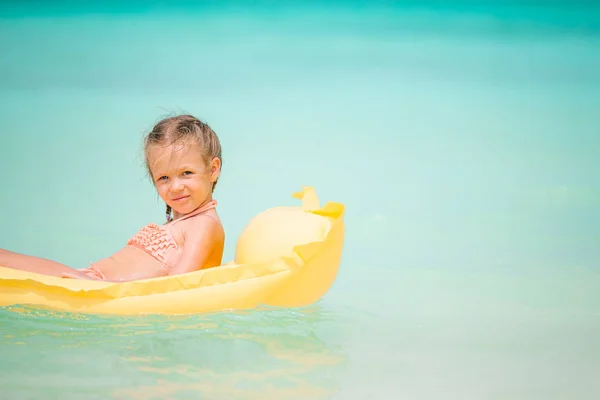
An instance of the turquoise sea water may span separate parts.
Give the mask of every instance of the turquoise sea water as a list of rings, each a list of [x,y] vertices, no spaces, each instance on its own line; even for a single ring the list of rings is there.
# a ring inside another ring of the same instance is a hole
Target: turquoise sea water
[[[5,172],[0,193],[0,247],[82,267],[117,250],[142,224],[163,219],[163,207],[144,173],[140,139],[157,120],[170,112],[189,112],[207,121],[219,135],[224,147],[223,173],[215,194],[227,233],[225,260],[232,259],[236,238],[253,215],[269,207],[298,204],[290,195],[304,185],[314,185],[323,203],[330,200],[346,204],[346,239],[339,277],[327,296],[311,307],[288,310],[267,309],[176,317],[98,317],[13,307],[0,309],[0,382],[3,398],[243,399],[266,398],[315,399],[595,399],[600,389],[600,111],[600,9],[585,3],[380,2],[288,3],[98,2],[94,4],[27,2],[0,5],[0,169]]]

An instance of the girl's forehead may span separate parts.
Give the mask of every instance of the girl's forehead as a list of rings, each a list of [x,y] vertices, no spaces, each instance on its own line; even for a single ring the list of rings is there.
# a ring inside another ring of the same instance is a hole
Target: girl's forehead
[[[202,148],[196,143],[187,143],[177,143],[166,145],[167,146],[155,145],[149,146],[148,151],[148,158],[150,169],[163,168],[171,168],[184,163],[188,164],[193,163],[198,163],[202,162]]]

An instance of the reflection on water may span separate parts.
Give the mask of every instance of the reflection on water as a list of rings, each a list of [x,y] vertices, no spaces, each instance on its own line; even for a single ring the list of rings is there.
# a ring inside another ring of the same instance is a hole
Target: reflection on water
[[[186,398],[193,394],[208,398],[329,398],[336,390],[337,372],[344,366],[345,356],[339,345],[332,344],[344,322],[318,304],[304,309],[284,310],[265,308],[252,312],[224,313],[190,316],[155,316],[116,318],[63,313],[29,307],[6,307],[0,311],[0,346],[3,355],[17,360],[0,368],[2,385],[10,393],[32,395],[42,390],[73,388],[74,381],[56,380],[56,372],[85,384],[85,388],[73,392],[73,397],[95,394],[117,398],[149,399],[154,398]],[[36,376],[25,376],[32,361],[38,363]],[[35,383],[35,389],[25,390],[22,385]],[[27,347],[26,355],[19,349]]]

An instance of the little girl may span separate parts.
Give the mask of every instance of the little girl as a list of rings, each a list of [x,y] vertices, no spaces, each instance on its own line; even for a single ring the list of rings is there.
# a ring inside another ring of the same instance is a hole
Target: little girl
[[[220,140],[208,125],[189,115],[182,115],[164,119],[157,124],[144,140],[145,161],[150,176],[161,198],[166,204],[167,223],[163,225],[148,224],[129,239],[126,246],[111,256],[92,264],[86,269],[77,270],[50,260],[16,253],[0,249],[0,266],[68,278],[88,279],[114,281],[127,281],[179,274],[221,265],[224,243],[224,230],[215,209],[217,202],[211,198],[220,173],[222,160]]]

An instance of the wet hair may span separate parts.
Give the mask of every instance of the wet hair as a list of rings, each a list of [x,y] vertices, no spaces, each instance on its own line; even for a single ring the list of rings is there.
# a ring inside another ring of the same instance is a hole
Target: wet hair
[[[158,122],[144,140],[144,150],[146,166],[149,176],[152,177],[151,171],[148,159],[148,149],[154,145],[167,146],[172,144],[186,142],[191,140],[199,144],[202,149],[202,155],[203,161],[208,165],[216,156],[222,162],[222,150],[220,141],[215,132],[205,123],[191,115],[178,115],[165,118]],[[166,210],[167,220],[171,220],[171,207],[167,205]],[[218,180],[218,176],[212,186],[213,193]]]

